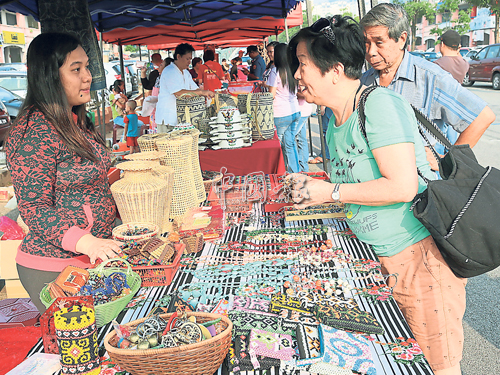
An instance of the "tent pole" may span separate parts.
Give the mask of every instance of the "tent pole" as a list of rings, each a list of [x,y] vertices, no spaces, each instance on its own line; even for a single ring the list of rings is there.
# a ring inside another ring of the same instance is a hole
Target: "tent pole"
[[[118,40],[119,50],[120,63],[121,79],[123,80],[124,84],[124,93],[126,97],[126,79],[124,67],[123,55],[123,51],[122,44],[121,40]]]
[[[289,43],[289,37],[288,26],[287,19],[285,16],[284,20],[285,24],[285,28],[286,38],[287,43]]]
[[[101,90],[102,110],[102,122],[101,133],[102,137],[106,142],[106,129],[105,131],[106,123],[106,119],[105,115],[106,101],[105,92],[106,88],[102,90]],[[103,54],[103,34],[104,33],[100,32],[100,36],[101,54]],[[99,108],[97,108],[98,113],[99,112]]]
[[[141,45],[139,45],[139,53],[140,61],[142,61],[142,54]],[[142,88],[142,97],[144,101],[145,98],[145,93],[144,88],[141,84]],[[138,78],[140,82],[142,73],[140,74],[139,74],[137,78]]]
[[[309,152],[311,157],[313,156],[313,152],[312,135],[311,125],[310,116],[308,119],[309,138]]]
[[[357,0],[358,6],[359,16],[360,20],[364,17],[366,13],[365,2],[364,0]]]

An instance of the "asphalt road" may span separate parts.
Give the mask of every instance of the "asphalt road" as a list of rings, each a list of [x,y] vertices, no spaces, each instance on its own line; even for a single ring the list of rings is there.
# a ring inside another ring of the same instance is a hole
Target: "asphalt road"
[[[467,307],[464,322],[465,341],[462,365],[462,375],[493,375],[500,374],[500,268],[497,269],[486,274],[469,279],[467,286]],[[490,165],[500,169],[500,92],[492,89],[491,84],[475,83],[469,90],[485,100],[496,115],[496,120],[485,133],[473,150],[479,162],[484,166]],[[320,155],[319,131],[316,118],[312,118],[311,125],[313,145],[313,153]],[[322,169],[322,164],[310,165],[312,170]]]

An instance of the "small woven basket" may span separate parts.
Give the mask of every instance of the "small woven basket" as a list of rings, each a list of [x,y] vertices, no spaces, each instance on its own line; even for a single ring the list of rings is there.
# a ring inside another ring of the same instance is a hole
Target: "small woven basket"
[[[198,253],[199,252],[203,249],[204,242],[204,238],[203,233],[196,233],[196,234],[186,237],[182,238],[181,240],[186,246],[185,251],[184,249],[184,254]]]
[[[130,293],[125,296],[110,302],[95,306],[95,314],[97,327],[101,327],[110,322],[123,310],[141,287],[141,278],[137,273],[133,271],[129,263],[120,258],[112,258],[100,264],[95,269],[88,269],[89,274],[98,274],[108,276],[114,272],[125,272],[127,283],[130,288]],[[47,285],[40,291],[40,301],[48,308],[56,300],[51,298]],[[104,268],[107,264],[114,261],[121,261],[127,264],[127,269],[115,267]]]
[[[199,323],[206,322],[220,318],[223,328],[222,332],[211,338],[197,343],[170,348],[139,350],[135,349],[120,349],[110,345],[109,341],[117,334],[114,330],[105,337],[104,344],[107,351],[112,360],[125,370],[133,374],[161,374],[176,375],[180,374],[199,375],[211,375],[219,368],[227,354],[231,343],[233,323],[225,316],[214,314],[197,312],[191,313],[187,312],[188,317],[194,315]],[[126,324],[128,326],[135,327],[147,319],[143,318]],[[167,322],[172,313],[160,315]]]
[[[216,183],[222,179],[223,175],[223,174],[219,172],[213,179],[208,180],[204,180],[203,182],[205,190],[205,191],[207,194],[207,196],[210,192],[213,184]]]
[[[121,241],[138,241],[152,238],[157,236],[159,232],[159,226],[155,224],[151,223],[139,223],[131,222],[115,227],[112,231],[112,235],[114,240]],[[143,234],[139,235],[129,236],[123,234],[130,230],[137,229],[147,229],[148,233]]]

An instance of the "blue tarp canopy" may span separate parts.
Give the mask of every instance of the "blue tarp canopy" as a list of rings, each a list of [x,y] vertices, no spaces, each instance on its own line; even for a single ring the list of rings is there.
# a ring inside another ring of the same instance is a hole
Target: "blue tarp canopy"
[[[222,0],[216,1],[186,0],[88,0],[89,8],[95,28],[103,33],[117,28],[132,29],[139,26],[146,27],[153,27],[159,25],[186,25],[193,26],[225,19],[230,20],[238,20],[244,18],[256,19],[266,16],[276,18],[283,18],[295,7],[299,0]],[[0,0],[0,8],[10,11],[32,16],[38,20],[38,0]]]

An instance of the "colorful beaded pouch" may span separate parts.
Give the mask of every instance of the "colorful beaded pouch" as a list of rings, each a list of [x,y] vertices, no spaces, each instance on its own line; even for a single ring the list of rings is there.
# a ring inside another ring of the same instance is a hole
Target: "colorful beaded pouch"
[[[380,323],[375,319],[373,315],[366,311],[362,311],[353,299],[346,300],[335,297],[324,298],[315,308],[315,315],[321,323],[339,329],[365,333],[370,334],[384,334],[384,330]]]
[[[281,325],[278,318],[275,314],[267,313],[253,313],[233,310],[228,312],[228,317],[233,323],[233,334],[237,336],[240,332],[244,332],[253,329],[260,329],[283,334],[294,334],[294,330]]]
[[[321,339],[323,357],[323,362],[331,364],[363,374],[372,375],[376,375],[376,372],[368,344],[368,340],[361,335],[343,331],[321,324],[319,327],[319,332]]]
[[[319,335],[318,326],[309,325],[301,324],[297,324],[296,331],[296,337],[298,345],[300,359],[318,358],[321,357],[321,345]]]
[[[181,312],[185,311],[190,312],[194,311],[194,310],[189,303],[185,301],[177,295],[175,295],[171,300],[167,311],[168,313]]]
[[[242,296],[235,296],[233,303],[233,309],[238,310],[250,312],[268,312],[270,303],[268,300],[254,298]]]
[[[252,363],[249,351],[249,342],[250,330],[249,330],[233,337],[232,346],[234,352],[229,354],[229,370],[237,375],[241,371],[254,371],[254,366]],[[265,370],[274,367],[280,366],[280,360],[278,359],[261,356],[257,356],[260,366],[260,370]]]
[[[270,305],[269,312],[280,314],[283,309],[307,313],[312,313],[314,310],[310,307],[306,308],[302,302],[297,298],[289,296],[283,293],[279,293],[272,296]]]
[[[253,363],[255,369],[260,369],[260,364],[257,358],[257,355],[283,360],[291,360],[295,352],[292,347],[292,339],[291,335],[280,334],[258,329],[252,329],[250,336],[249,349],[252,365]]]
[[[94,309],[88,307],[76,305],[70,308],[64,308],[54,313],[54,322],[59,350],[62,374],[75,374],[96,375],[100,373],[100,358],[98,354],[98,344]]]
[[[317,327],[320,323],[318,319],[312,314],[283,309],[280,313],[278,318],[282,327],[293,329],[295,329],[298,324],[303,324],[315,326]]]

